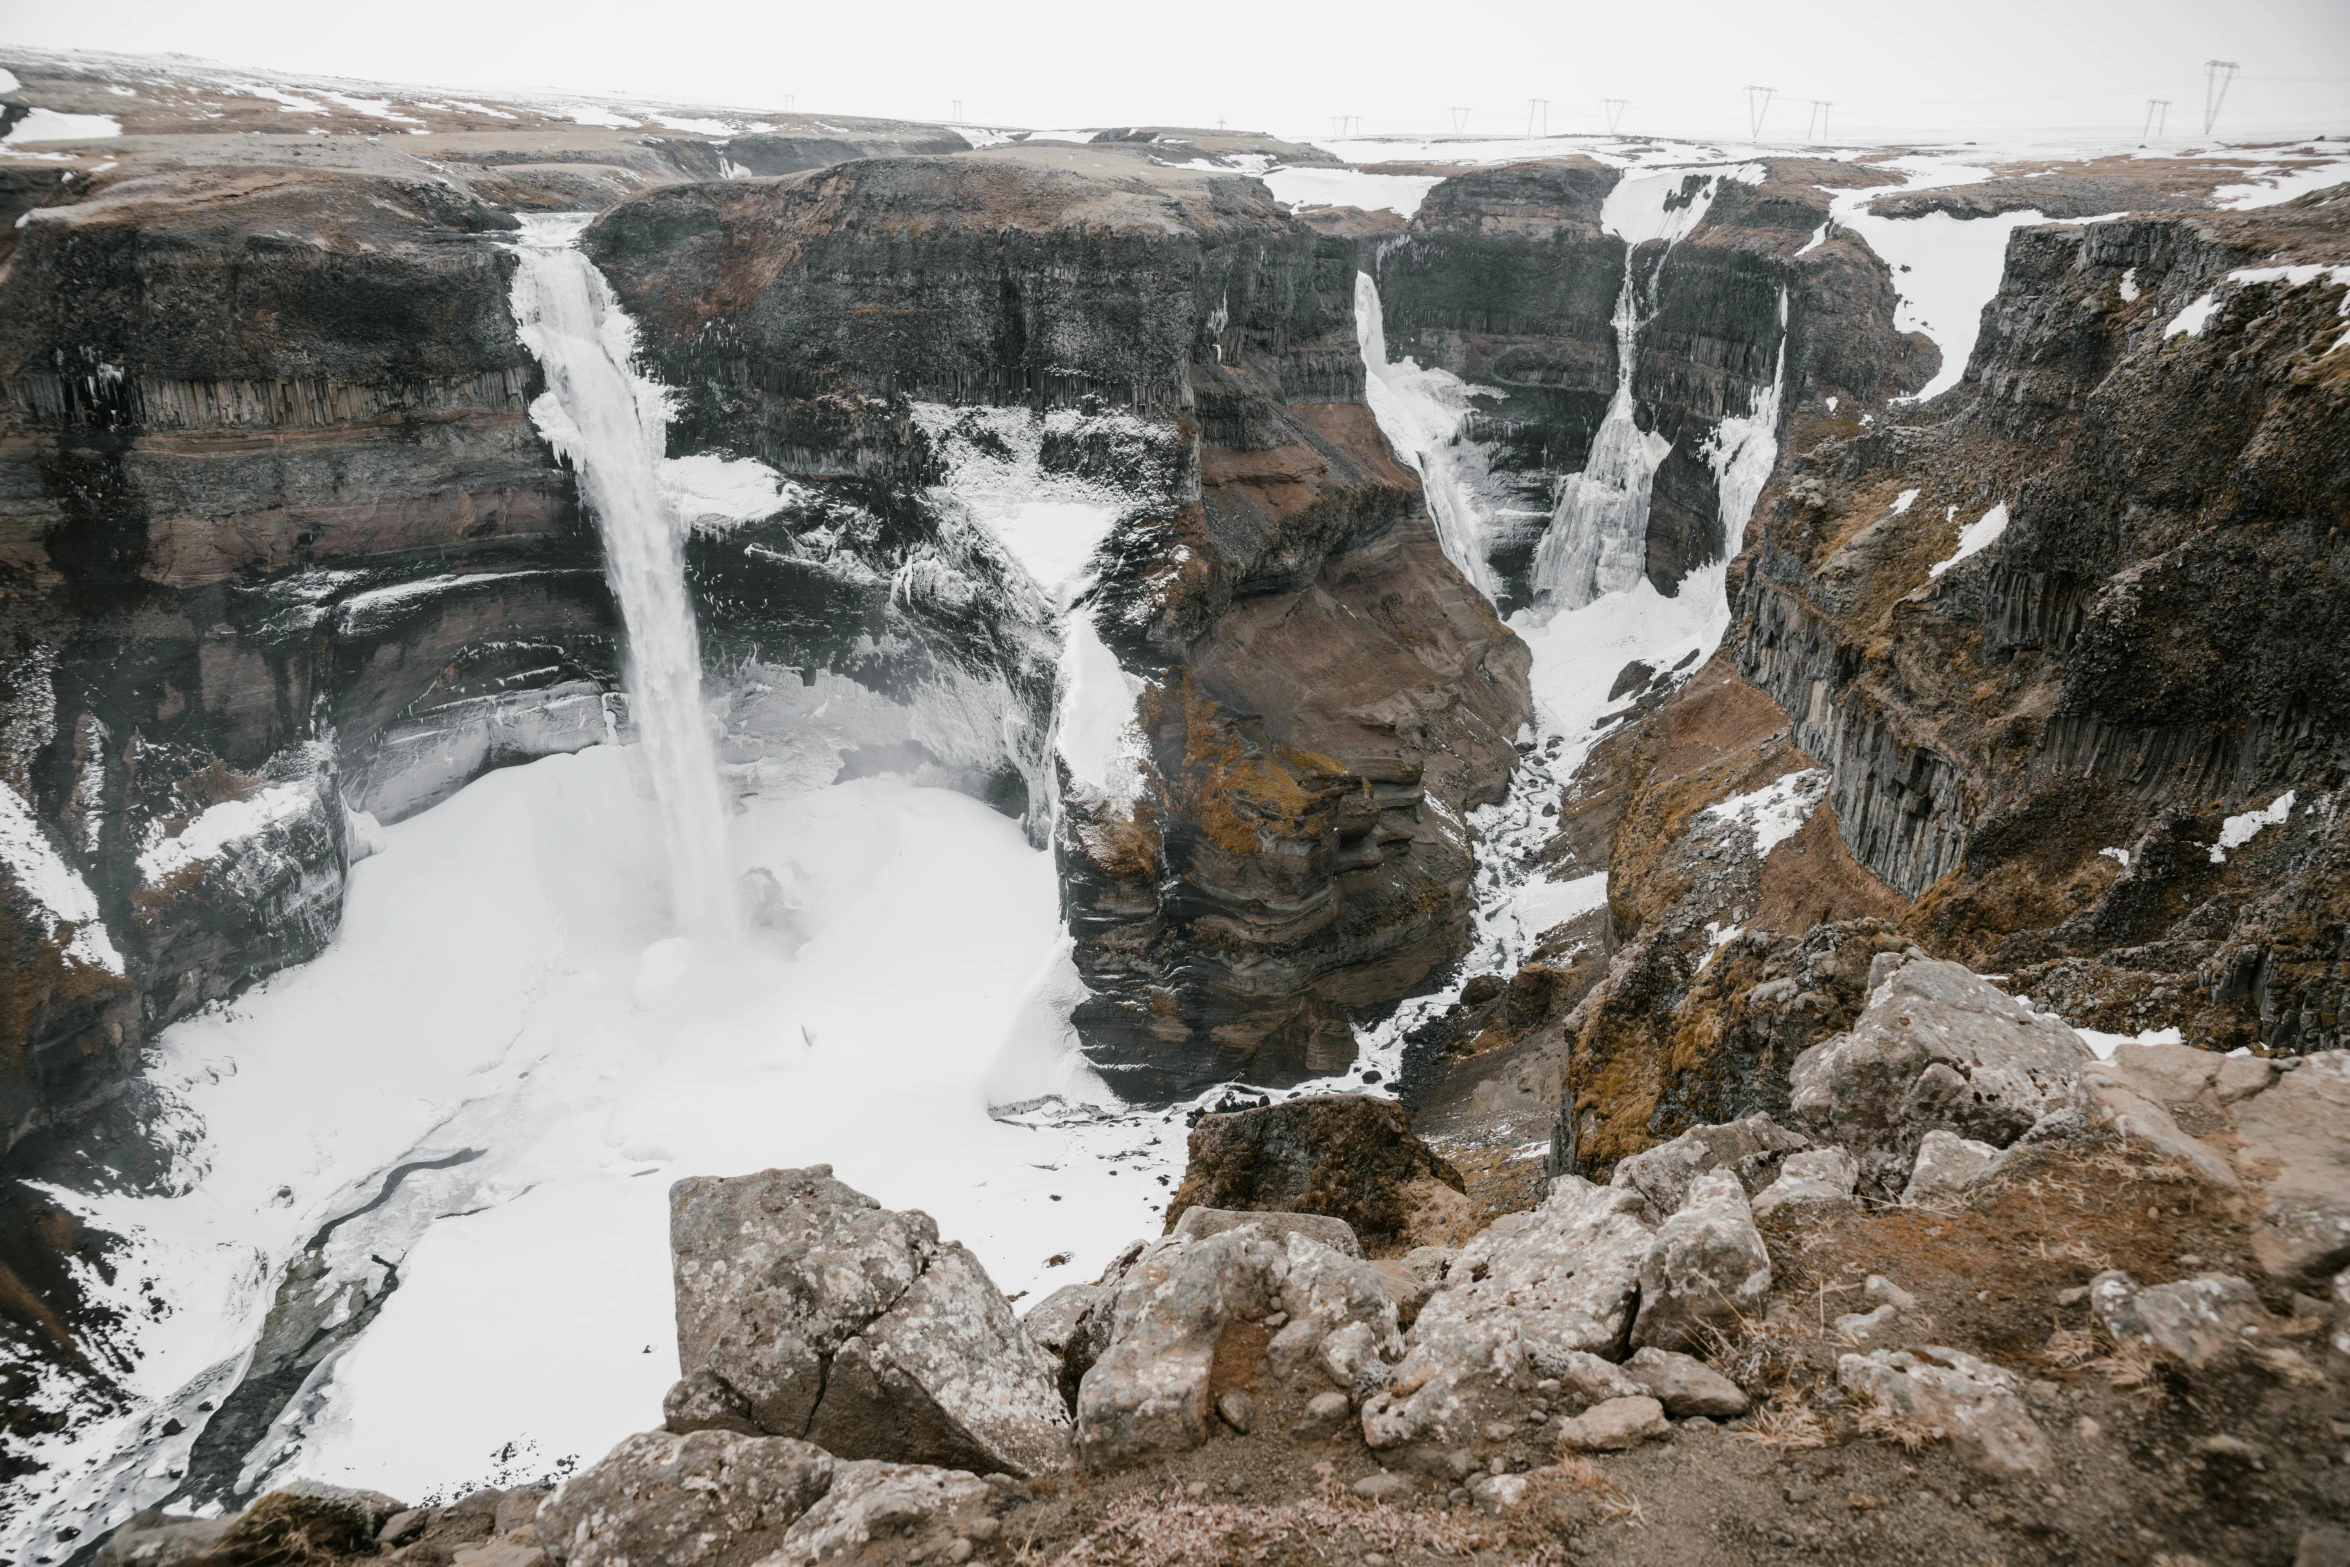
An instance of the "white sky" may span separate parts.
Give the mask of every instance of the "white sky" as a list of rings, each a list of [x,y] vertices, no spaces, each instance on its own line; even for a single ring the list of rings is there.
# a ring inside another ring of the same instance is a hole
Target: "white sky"
[[[2330,0],[1690,0],[1674,5],[1537,0],[1405,4],[1211,0],[1180,6],[1065,0],[987,6],[966,0],[800,3],[796,0],[408,0],[395,8],[283,0],[0,0],[0,43],[192,54],[227,63],[457,87],[537,86],[775,109],[792,93],[798,109],[943,120],[959,98],[969,121],[1036,126],[1213,122],[1327,138],[1335,115],[1358,115],[1362,134],[1450,130],[1452,105],[1468,106],[1472,133],[1523,133],[1532,97],[1548,97],[1551,131],[1600,130],[1604,96],[1629,99],[1623,129],[1697,136],[1745,135],[1749,83],[1778,88],[1763,139],[1804,137],[1814,98],[1833,100],[1831,131],[1859,139],[2006,132],[2135,139],[2150,97],[2170,98],[2172,135],[2200,136],[2206,59],[2242,62],[2218,135],[2350,133],[2350,2]]]

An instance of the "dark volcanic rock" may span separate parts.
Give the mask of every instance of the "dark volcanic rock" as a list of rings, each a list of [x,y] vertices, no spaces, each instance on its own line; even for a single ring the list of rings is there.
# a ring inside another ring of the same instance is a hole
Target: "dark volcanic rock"
[[[1168,1207],[1167,1229],[1171,1234],[1189,1207],[1317,1214],[1342,1219],[1370,1246],[1391,1246],[1442,1226],[1464,1188],[1460,1174],[1416,1136],[1401,1104],[1366,1095],[1319,1095],[1285,1101],[1269,1107],[1206,1115],[1191,1132],[1185,1177]]]
[[[2231,270],[2339,255],[2350,198],[2337,189],[2261,212],[2017,230],[1966,379],[1934,404],[1808,451],[1776,495],[1746,575],[1739,666],[1791,715],[1796,742],[1833,769],[1832,803],[1854,855],[1905,894],[1926,894],[1914,924],[1930,949],[2008,973],[2082,1025],[2128,1030],[2181,1023],[2195,1042],[2305,1050],[2340,1042],[2335,1019],[2350,976],[2339,898],[2342,828],[2330,801],[2350,762],[2340,520],[2350,502],[2350,443],[2337,358],[2339,284],[2228,278]],[[2000,509],[2007,526],[1981,553],[1935,575],[1967,526]],[[2278,824],[2220,847],[2224,818],[2269,806]],[[2213,312],[2200,333],[2176,328],[2182,311],[2208,295]],[[1906,516],[1890,510],[1895,490],[1920,491]]]

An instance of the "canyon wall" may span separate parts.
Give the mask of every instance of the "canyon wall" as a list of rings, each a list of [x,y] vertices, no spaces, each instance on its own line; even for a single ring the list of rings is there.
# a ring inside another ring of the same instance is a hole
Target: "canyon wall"
[[[652,361],[687,395],[681,442],[763,458],[805,487],[771,526],[806,539],[839,504],[908,519],[909,552],[951,533],[950,448],[997,439],[994,425],[953,409],[1023,409],[1041,423],[1040,472],[1100,482],[1118,504],[1074,605],[1135,685],[1137,787],[1114,798],[1089,791],[1058,756],[1031,811],[1053,825],[1078,970],[1092,994],[1076,1016],[1088,1053],[1123,1092],[1158,1096],[1236,1075],[1274,1083],[1341,1066],[1353,1053],[1347,1010],[1404,995],[1464,944],[1470,860],[1462,809],[1501,790],[1527,710],[1524,651],[1438,553],[1424,506],[1367,412],[1354,340],[1351,251],[1288,218],[1253,180],[1180,172],[1116,154],[1004,154],[856,164],[779,183],[660,192],[615,209],[590,232],[589,247],[648,326]]]

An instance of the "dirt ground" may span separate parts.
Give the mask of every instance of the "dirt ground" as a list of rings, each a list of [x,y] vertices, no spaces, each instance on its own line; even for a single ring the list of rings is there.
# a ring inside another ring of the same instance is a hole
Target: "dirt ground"
[[[1759,1398],[1754,1416],[1725,1426],[1679,1421],[1670,1438],[1627,1453],[1564,1458],[1544,1448],[1541,1426],[1480,1456],[1535,1477],[1531,1501],[1501,1518],[1433,1481],[1391,1506],[1357,1499],[1350,1487],[1380,1468],[1353,1426],[1319,1441],[1288,1434],[1303,1400],[1263,1376],[1256,1334],[1235,1333],[1218,1358],[1216,1388],[1246,1387],[1259,1405],[1248,1436],[1220,1426],[1204,1448],[1112,1477],[1049,1476],[1006,1492],[999,1535],[975,1559],[1169,1567],[1214,1564],[1588,1563],[1651,1567],[1809,1560],[1933,1564],[2142,1563],[2152,1567],[2294,1564],[2305,1531],[2350,1528],[2350,1381],[2320,1372],[2291,1377],[2247,1364],[2195,1380],[2112,1353],[2083,1303],[2059,1300],[2110,1265],[2151,1284],[2208,1269],[2254,1276],[2241,1207],[2110,1141],[2025,1149],[1961,1207],[1884,1210],[1767,1229],[1777,1276],[1763,1315],[1719,1343],[1709,1358]],[[1838,1314],[1865,1309],[1864,1280],[1884,1274],[1918,1300],[1900,1343],[1948,1345],[1981,1355],[2028,1379],[2028,1404],[2056,1454],[2050,1473],[2029,1483],[1991,1479],[1969,1467],[1947,1443],[1892,1427],[1836,1389],[1835,1360],[1855,1347],[1834,1326]],[[2283,1292],[2263,1290],[2311,1367],[2325,1363],[2324,1320]]]

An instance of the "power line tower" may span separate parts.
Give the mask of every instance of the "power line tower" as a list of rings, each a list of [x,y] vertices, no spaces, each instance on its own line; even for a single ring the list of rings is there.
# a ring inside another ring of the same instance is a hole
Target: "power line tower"
[[[952,122],[961,123],[964,119],[964,101],[956,98],[952,103]]]
[[[1628,101],[1620,98],[1607,98],[1602,101],[1608,130],[1611,135],[1616,133],[1624,113],[1628,105]]]
[[[2149,140],[2163,135],[2167,121],[2167,109],[2171,105],[2169,100],[2149,99],[2147,103],[2147,116],[2141,139],[2142,144]]]
[[[1807,128],[1806,142],[1817,141],[1827,130],[1832,101],[1822,100],[1809,100],[1812,113]]]
[[[1761,128],[1775,94],[1775,87],[1750,85],[1745,90],[1749,101],[1750,135],[1752,140],[1759,142]]]
[[[2210,136],[2230,85],[2240,68],[2237,62],[2213,60],[2206,62],[2207,86],[2204,122],[2204,134],[2206,138]]]
[[[1451,106],[1449,111],[1451,117],[1453,130],[1456,134],[1464,132],[1471,112],[1469,106]]]
[[[1217,131],[1222,132],[1227,129],[1225,117],[1219,117],[1217,121]]]
[[[1529,116],[1527,134],[1529,138],[1535,136],[1538,115],[1541,128],[1540,134],[1547,138],[1547,109],[1549,100],[1529,98]]]
[[[783,94],[783,110],[787,113],[796,112],[796,94]]]

